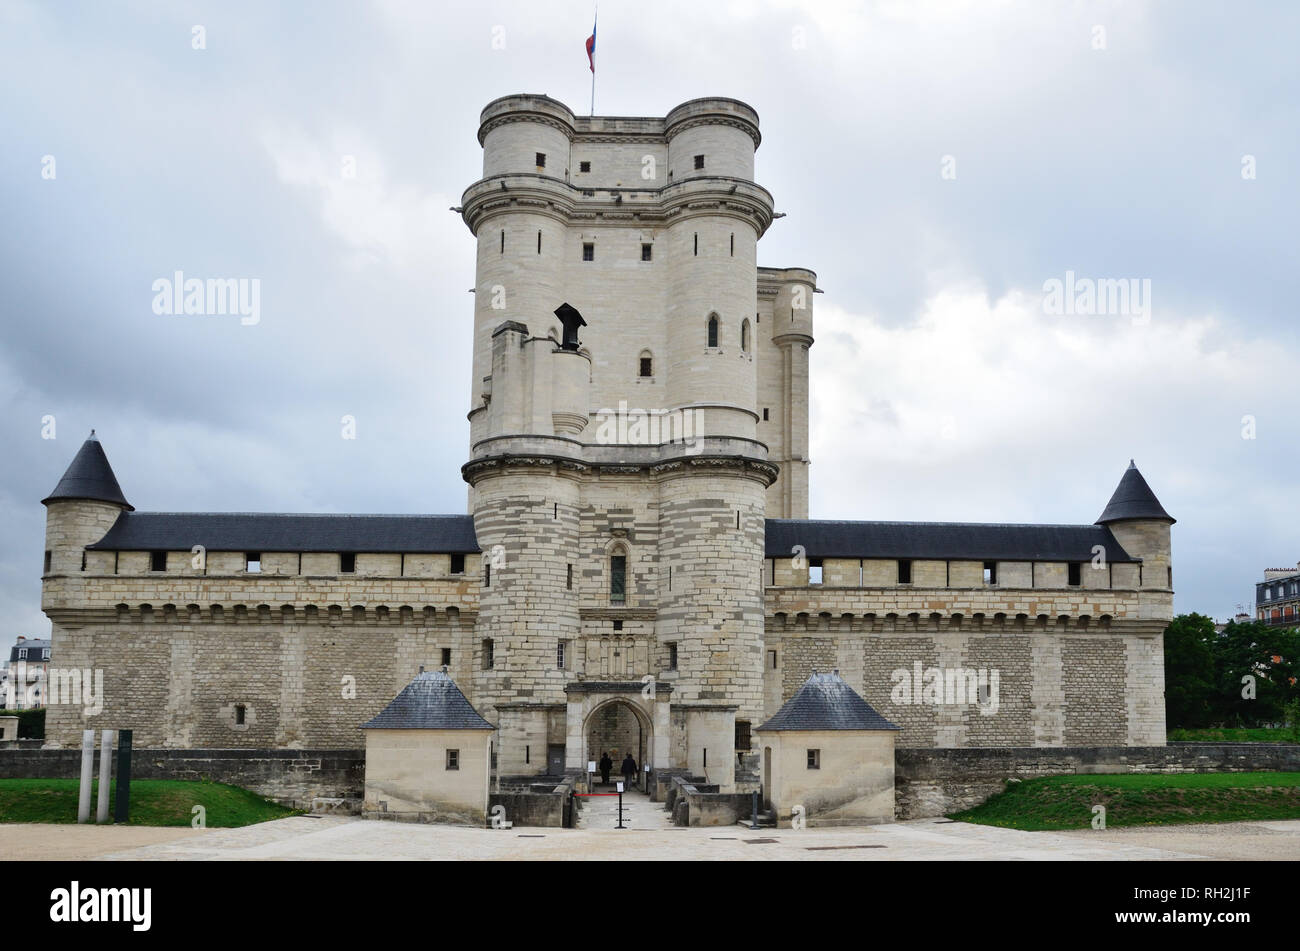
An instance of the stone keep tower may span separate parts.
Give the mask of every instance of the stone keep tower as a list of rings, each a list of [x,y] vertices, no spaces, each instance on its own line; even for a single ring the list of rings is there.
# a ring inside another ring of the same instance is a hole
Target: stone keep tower
[[[492,101],[482,112],[483,178],[466,190],[460,210],[477,243],[470,461],[463,467],[483,565],[473,700],[499,727],[500,772],[509,775],[541,772],[562,745],[567,768],[581,768],[611,744],[658,769],[683,769],[735,788],[735,745],[762,716],[763,550],[765,516],[807,517],[807,351],[812,342],[813,271],[757,268],[756,245],[774,218],[771,194],[753,182],[759,117],[747,104],[722,97],[689,101],[662,118],[580,117],[546,96],[516,95]]]

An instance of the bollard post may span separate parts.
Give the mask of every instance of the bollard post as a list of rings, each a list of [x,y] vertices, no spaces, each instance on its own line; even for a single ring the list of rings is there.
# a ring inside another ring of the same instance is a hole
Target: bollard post
[[[756,830],[759,828],[757,816],[758,806],[758,793],[756,789],[752,794],[751,830]]]
[[[133,731],[129,729],[118,730],[117,775],[117,782],[114,820],[119,823],[126,822],[129,817],[130,783],[131,775],[131,756]]]
[[[109,791],[111,783],[113,730],[105,729],[101,734],[99,777],[96,822],[101,824],[109,821]]]
[[[89,820],[93,771],[94,741],[94,730],[84,730],[82,742],[82,756],[78,812],[78,823],[85,823]]]

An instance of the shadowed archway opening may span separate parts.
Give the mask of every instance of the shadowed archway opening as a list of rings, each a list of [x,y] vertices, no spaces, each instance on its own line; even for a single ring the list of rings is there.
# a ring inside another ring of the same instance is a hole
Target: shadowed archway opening
[[[637,771],[636,788],[645,789],[645,766],[651,751],[652,724],[646,714],[630,701],[619,698],[604,702],[589,714],[584,725],[587,761],[600,761],[602,754],[607,753],[613,763],[609,780],[611,786],[622,779],[621,767],[626,755],[630,753],[634,759]],[[598,783],[601,777],[598,771],[596,778]]]

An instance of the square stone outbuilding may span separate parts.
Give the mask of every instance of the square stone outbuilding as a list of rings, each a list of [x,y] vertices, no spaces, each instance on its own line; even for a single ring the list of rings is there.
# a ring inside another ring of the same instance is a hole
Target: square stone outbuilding
[[[413,821],[462,823],[482,825],[486,822],[489,792],[491,740],[495,728],[476,711],[446,672],[421,672],[382,712],[362,726],[366,733],[364,818],[391,817]]]
[[[880,715],[835,672],[812,675],[786,704],[757,730],[762,759],[764,797],[781,827],[789,827],[799,808],[809,826],[858,825],[893,821],[895,816],[894,791],[894,744],[898,727]]]

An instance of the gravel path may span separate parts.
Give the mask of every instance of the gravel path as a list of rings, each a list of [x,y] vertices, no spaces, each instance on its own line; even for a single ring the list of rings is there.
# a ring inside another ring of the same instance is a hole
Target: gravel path
[[[1293,859],[1300,854],[1300,820],[1067,832],[1025,832],[931,818],[853,829],[751,830],[740,826],[682,829],[653,824],[643,814],[641,827],[621,831],[613,828],[496,830],[328,817],[299,816],[236,829],[207,830],[73,825],[6,825],[0,828],[0,859],[257,860],[295,859],[598,860],[610,859],[736,861],[759,860],[1046,860]],[[593,810],[588,819],[614,819]]]

